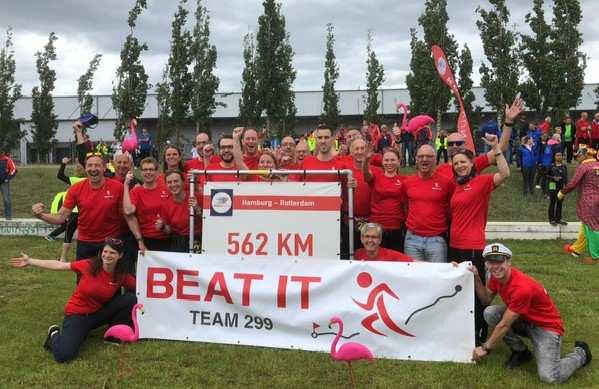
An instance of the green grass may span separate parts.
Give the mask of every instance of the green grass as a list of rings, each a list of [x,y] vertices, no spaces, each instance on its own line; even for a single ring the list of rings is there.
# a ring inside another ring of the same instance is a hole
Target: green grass
[[[13,203],[13,217],[31,217],[31,205],[37,202],[43,202],[49,209],[52,199],[57,192],[65,190],[66,185],[56,178],[57,166],[26,166],[20,168],[17,176],[11,183]],[[547,221],[547,214],[548,200],[541,195],[540,190],[532,197],[526,200],[521,196],[522,177],[520,172],[513,168],[511,176],[505,184],[493,193],[489,216],[489,221]],[[563,214],[565,221],[576,221],[575,206],[576,193],[572,193],[565,199]],[[412,174],[413,169],[403,169],[401,174]],[[574,165],[570,166],[570,177],[573,176]],[[490,168],[486,173],[494,172]]]
[[[0,341],[2,348],[0,355],[0,388],[33,387],[113,388],[122,387],[250,387],[337,388],[348,387],[347,371],[345,365],[331,361],[327,353],[169,341],[143,341],[134,345],[118,347],[106,345],[101,340],[103,329],[96,330],[84,345],[79,358],[68,364],[57,364],[41,346],[48,325],[61,322],[63,306],[74,288],[74,277],[70,274],[33,269],[11,269],[5,259],[24,250],[35,257],[50,258],[60,250],[60,242],[49,243],[40,238],[2,238],[0,242]],[[515,254],[515,265],[542,281],[560,309],[566,328],[562,353],[571,352],[575,340],[586,339],[599,359],[599,266],[586,266],[560,252],[562,241],[508,241]],[[541,387],[534,362],[513,371],[506,371],[502,365],[510,352],[503,344],[480,364],[434,363],[381,360],[354,364],[359,387],[396,388],[529,388]],[[599,387],[599,370],[597,360],[579,371],[562,387],[571,388],[586,388]]]

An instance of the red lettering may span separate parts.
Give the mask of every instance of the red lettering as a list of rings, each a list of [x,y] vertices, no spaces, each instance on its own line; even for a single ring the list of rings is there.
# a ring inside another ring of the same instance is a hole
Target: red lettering
[[[295,251],[295,256],[299,256],[301,254],[299,253],[304,253],[308,250],[308,256],[312,256],[313,254],[313,234],[308,234],[305,241],[302,241],[301,235],[297,233],[296,233],[294,237],[295,237],[294,247]]]
[[[301,282],[301,309],[309,309],[309,284],[312,282],[321,282],[321,277],[299,276],[292,276],[291,279],[292,282]]]
[[[212,278],[209,283],[204,300],[206,302],[210,302],[215,295],[223,297],[229,304],[233,304],[233,302],[227,286],[225,280],[223,272],[215,272]],[[219,289],[215,289],[218,284]]]
[[[186,294],[183,289],[186,287],[199,287],[199,282],[197,281],[186,280],[184,276],[189,276],[198,277],[199,273],[198,271],[188,270],[177,270],[177,299],[193,301],[200,301],[201,296],[198,293],[197,295],[191,294]]]
[[[283,248],[288,253],[284,254],[290,256],[293,254],[292,253],[288,245],[288,241],[291,235],[292,234],[287,234],[283,235],[282,233],[278,233],[277,246],[277,252],[279,256],[283,255]],[[283,238],[284,235],[284,240]]]
[[[167,268],[160,268],[152,267],[148,269],[147,276],[147,298],[161,298],[165,299],[171,297],[173,293],[173,288],[171,284],[173,278],[173,274],[171,270]],[[164,288],[164,292],[159,292],[155,291],[155,287],[160,287]],[[156,279],[156,275],[163,275],[165,278],[160,280]]]
[[[280,308],[286,308],[286,293],[287,283],[288,277],[285,275],[280,275],[279,278],[278,286],[277,291],[277,307]]]
[[[242,298],[242,306],[249,306],[250,302],[251,284],[253,280],[261,280],[264,278],[262,274],[240,273],[234,273],[234,279],[243,279]]]

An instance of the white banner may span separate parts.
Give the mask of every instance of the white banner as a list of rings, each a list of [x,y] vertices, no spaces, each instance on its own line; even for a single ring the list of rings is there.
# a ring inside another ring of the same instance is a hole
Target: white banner
[[[337,326],[327,327],[332,316],[340,316],[344,323],[344,330],[339,345],[349,341],[359,342],[370,348],[376,357],[415,360],[470,362],[474,341],[474,325],[473,310],[474,282],[465,262],[456,268],[449,264],[343,261],[313,259],[296,259],[266,258],[249,260],[220,256],[159,252],[149,252],[138,262],[137,283],[138,301],[144,304],[145,313],[139,316],[140,338],[150,338],[236,344],[328,352],[337,331]]]
[[[204,253],[248,258],[283,257],[339,258],[339,247],[340,185],[335,183],[275,182],[271,183],[241,182],[209,182],[204,186],[203,229],[202,245]]]

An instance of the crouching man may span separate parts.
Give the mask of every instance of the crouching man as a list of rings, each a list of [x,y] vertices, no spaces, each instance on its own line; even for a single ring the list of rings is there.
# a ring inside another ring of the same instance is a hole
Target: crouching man
[[[588,343],[576,340],[574,351],[560,359],[561,341],[564,334],[563,324],[558,310],[541,283],[511,265],[512,251],[502,244],[494,243],[484,247],[483,256],[490,276],[486,286],[482,283],[475,266],[469,269],[475,274],[475,290],[483,305],[489,305],[497,293],[501,296],[506,306],[492,305],[485,308],[484,317],[490,328],[495,327],[487,341],[473,350],[473,360],[479,361],[490,353],[502,339],[510,348],[512,352],[505,364],[507,368],[515,368],[531,360],[533,356],[520,336],[531,338],[539,376],[542,381],[549,383],[563,383],[579,368],[588,364],[592,358]]]

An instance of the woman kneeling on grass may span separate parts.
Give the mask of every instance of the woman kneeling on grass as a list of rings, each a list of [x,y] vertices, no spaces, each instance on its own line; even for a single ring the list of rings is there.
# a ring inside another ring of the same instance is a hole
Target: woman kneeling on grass
[[[101,252],[97,257],[68,263],[52,260],[46,260],[34,259],[23,253],[19,257],[10,259],[9,264],[14,267],[22,268],[29,265],[50,270],[70,270],[76,272],[81,278],[74,292],[69,299],[65,307],[65,314],[62,331],[56,324],[49,327],[44,347],[53,353],[56,362],[64,362],[74,359],[90,331],[103,325],[126,324],[133,327],[131,320],[131,310],[136,301],[134,291],[136,282],[134,277],[127,273],[126,263],[120,260],[123,255],[123,241],[113,238],[107,238]],[[120,295],[121,286],[131,291]]]

